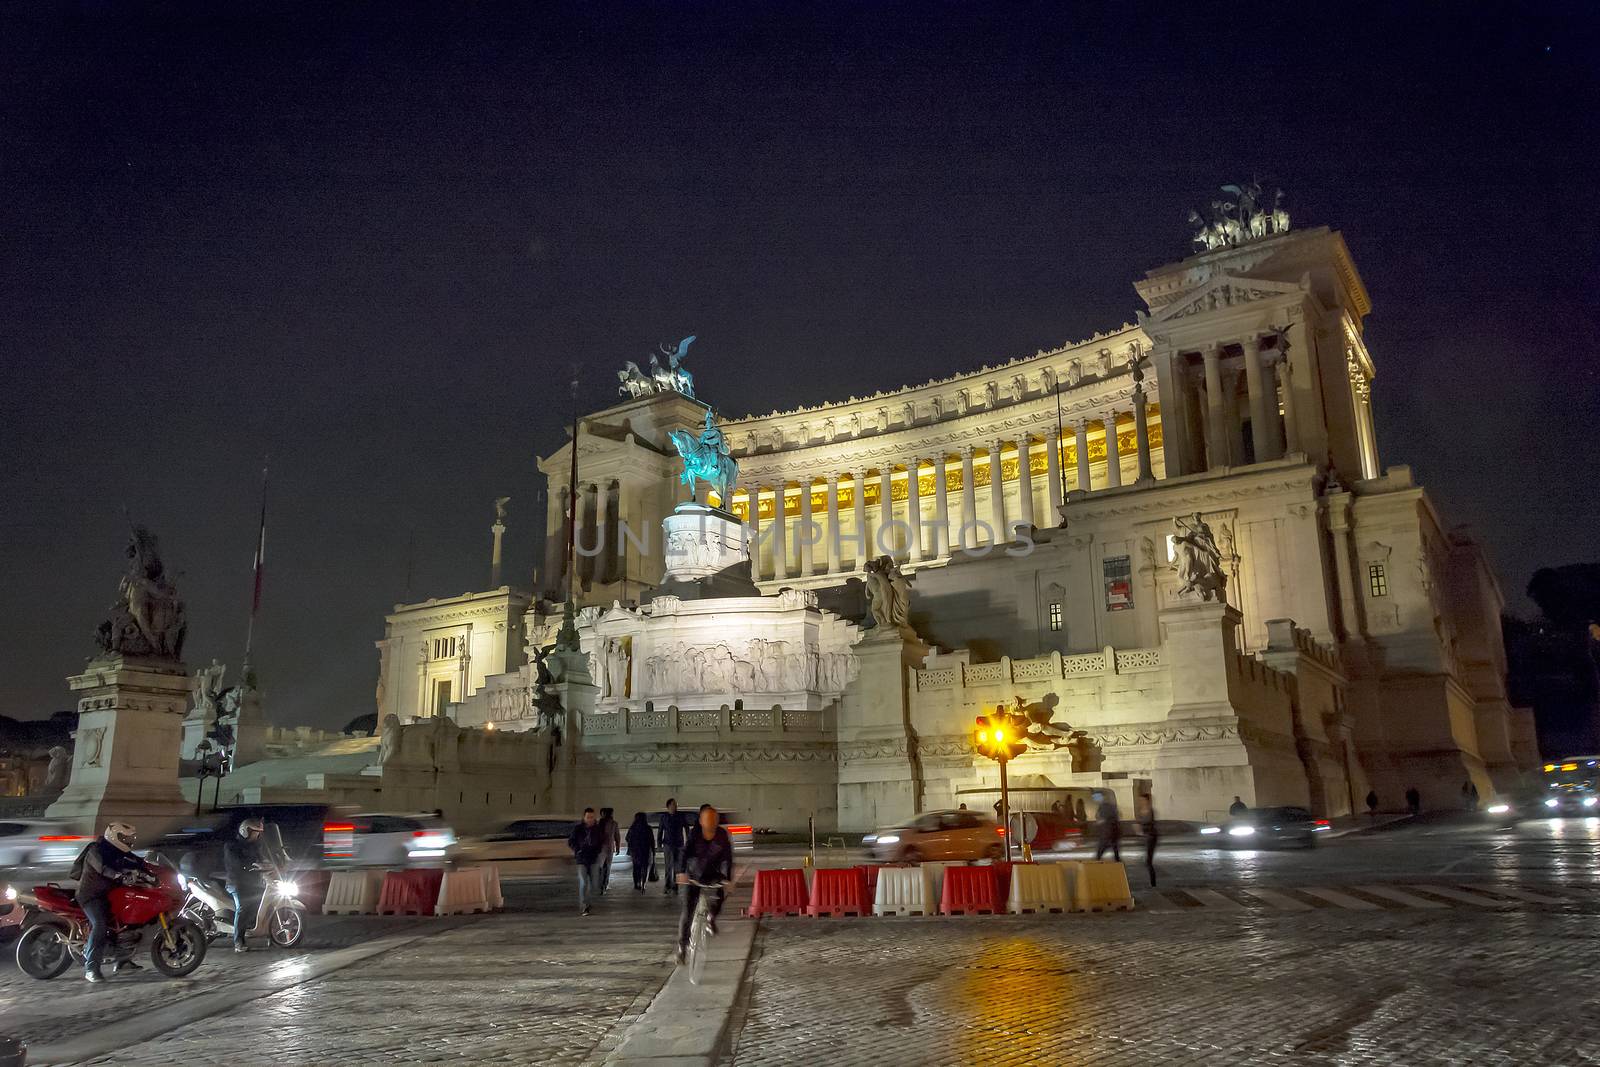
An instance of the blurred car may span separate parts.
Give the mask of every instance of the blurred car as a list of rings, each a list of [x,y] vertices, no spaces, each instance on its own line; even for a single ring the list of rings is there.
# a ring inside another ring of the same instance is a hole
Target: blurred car
[[[863,838],[863,844],[878,862],[919,862],[925,860],[965,860],[1002,857],[1004,850],[1004,829],[986,816],[967,810],[944,810],[925,814],[904,825],[884,829]]]
[[[73,824],[59,820],[31,818],[0,820],[0,867],[10,868],[32,866],[54,867],[70,865],[79,853],[92,839],[74,832]]]
[[[330,819],[323,826],[322,856],[329,866],[380,866],[397,867],[441,862],[448,857],[457,844],[455,833],[439,816],[423,813],[407,814],[374,812]]]
[[[490,833],[463,838],[452,855],[464,862],[524,862],[552,870],[572,864],[572,855],[567,846],[567,840],[579,816],[543,815],[514,818]]]
[[[219,875],[224,871],[223,849],[228,842],[236,838],[239,824],[246,819],[259,818],[277,827],[284,846],[298,867],[313,865],[323,851],[323,826],[333,809],[327,804],[252,804],[226,807],[191,818],[180,827],[149,844],[147,853],[167,860],[180,869],[196,871],[203,875]]]
[[[754,845],[754,826],[738,821],[738,811],[718,809],[719,823],[729,834],[736,852],[753,850]],[[685,828],[685,836],[696,827],[697,809],[680,808],[677,813]],[[652,828],[659,835],[659,825],[667,813],[662,809],[646,813]],[[631,817],[620,821],[620,828],[625,836]]]
[[[1034,852],[1065,851],[1076,847],[1084,841],[1084,829],[1073,817],[1062,812],[1046,811],[1011,811],[1009,815],[1015,843],[1026,843]]]
[[[1317,834],[1331,829],[1330,820],[1314,818],[1307,809],[1289,806],[1250,809],[1220,824],[1201,827],[1201,835],[1217,837],[1220,847],[1267,848],[1289,844],[1310,848],[1315,846]]]
[[[1588,789],[1561,788],[1542,798],[1539,804],[1519,811],[1520,817],[1531,818],[1551,817],[1556,818],[1600,816],[1600,796]]]

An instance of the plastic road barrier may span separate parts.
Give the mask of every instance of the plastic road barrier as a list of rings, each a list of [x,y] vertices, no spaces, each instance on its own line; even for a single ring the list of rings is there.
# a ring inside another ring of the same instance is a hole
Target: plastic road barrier
[[[411,915],[427,916],[433,914],[444,872],[438,869],[421,869],[417,870],[388,871],[384,876],[377,909],[378,914]]]
[[[504,899],[500,882],[499,869],[497,864],[484,864],[482,868],[484,880],[485,894],[491,909],[501,911],[504,907]]]
[[[1124,865],[1119,861],[1074,861],[1076,878],[1072,896],[1074,910],[1095,912],[1132,910],[1134,905]]]
[[[964,867],[950,867],[945,873],[940,909],[941,914],[996,914],[1003,910],[998,899],[996,873],[992,866]]]
[[[466,866],[443,872],[434,911],[435,915],[486,913],[491,909],[485,890],[483,868],[476,866]]]
[[[948,868],[965,865],[962,861],[926,861],[920,864],[925,881],[924,896],[930,907],[930,914],[936,913],[936,905],[941,901],[945,872]]]
[[[866,879],[868,902],[875,901],[879,870],[882,865],[858,865],[856,869],[863,872]]]
[[[867,892],[867,879],[865,871],[857,867],[839,869],[821,868],[816,869],[806,914],[812,917],[853,915],[864,916],[872,914],[872,905]]]
[[[343,915],[358,914],[374,914],[377,909],[385,874],[383,870],[349,870],[333,872],[324,899],[322,910],[323,914]]]
[[[1012,867],[1020,865],[1032,864],[1030,859],[1016,862],[997,860],[992,865],[996,873],[997,891],[997,898],[1002,904],[1008,900],[1012,881]]]
[[[927,877],[920,867],[884,867],[879,870],[875,893],[873,911],[874,915],[931,915],[936,909],[932,902],[933,898],[926,891]]]
[[[751,918],[763,915],[800,915],[805,913],[809,903],[809,899],[804,870],[799,868],[785,869],[757,870],[751,900],[747,913]]]
[[[1041,912],[1065,913],[1073,909],[1066,869],[1060,863],[1019,865],[1013,870],[1006,910],[1014,914]]]

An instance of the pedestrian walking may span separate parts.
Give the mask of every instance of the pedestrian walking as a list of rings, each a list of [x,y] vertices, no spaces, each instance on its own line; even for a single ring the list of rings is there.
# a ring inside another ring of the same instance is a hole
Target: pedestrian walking
[[[664,892],[677,896],[678,888],[676,875],[683,869],[683,853],[686,841],[685,828],[679,815],[675,799],[669,798],[666,803],[666,809],[660,816],[658,827],[659,843],[662,850],[665,867]]]
[[[1086,806],[1083,798],[1080,796],[1075,800],[1073,812],[1074,823],[1080,828],[1087,828],[1087,819]]]
[[[635,815],[626,836],[626,846],[630,859],[635,890],[643,893],[653,857],[655,844],[655,838],[645,813],[641,811]]]
[[[622,842],[620,831],[614,815],[614,809],[610,807],[602,807],[599,814],[598,825],[602,833],[603,841],[599,864],[599,894],[604,895],[608,888],[611,870],[616,853],[621,850]]]
[[[568,847],[573,852],[578,874],[578,890],[580,915],[589,916],[593,898],[598,892],[598,868],[603,845],[603,838],[594,808],[590,807],[585,809],[581,820],[574,827],[568,838]]]
[[[1241,796],[1236,795],[1229,807],[1228,813],[1230,817],[1236,817],[1244,815],[1248,813],[1248,807],[1243,801]]]
[[[1370,790],[1366,798],[1366,803],[1369,816],[1369,820],[1375,823],[1375,818],[1377,813],[1379,802],[1378,796],[1374,790]]]
[[[1158,883],[1154,861],[1159,836],[1152,798],[1148,795],[1141,795],[1136,802],[1136,819],[1145,841],[1145,860],[1151,888],[1155,888]]]
[[[1114,860],[1120,862],[1120,850],[1121,828],[1120,815],[1114,793],[1107,791],[1094,793],[1092,798],[1096,800],[1098,805],[1096,816],[1098,827],[1098,839],[1096,861],[1100,860],[1108,849],[1112,852]]]
[[[1416,816],[1420,814],[1421,806],[1421,800],[1420,793],[1415,786],[1411,786],[1406,789],[1405,795],[1407,806],[1409,811],[1412,816]]]
[[[1480,797],[1476,784],[1469,779],[1466,786],[1467,792],[1466,798],[1467,802],[1467,810],[1474,811],[1478,809]]]

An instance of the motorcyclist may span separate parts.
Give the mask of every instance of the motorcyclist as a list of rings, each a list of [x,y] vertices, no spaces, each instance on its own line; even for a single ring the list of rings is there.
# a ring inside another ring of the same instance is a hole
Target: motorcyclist
[[[137,874],[150,872],[149,866],[132,852],[137,836],[135,829],[126,823],[114,822],[108,824],[102,837],[88,845],[80,857],[81,869],[75,899],[89,920],[90,932],[85,951],[85,979],[93,983],[105,980],[100,968],[106,945],[111,936],[110,894],[113,889],[129,883]],[[130,960],[117,963],[113,973],[139,968]]]
[[[255,925],[256,913],[264,892],[265,880],[261,870],[262,858],[260,841],[266,827],[261,818],[247,818],[239,824],[237,836],[228,842],[224,850],[227,889],[234,902],[233,944],[235,953],[249,950],[245,938],[246,931]]]

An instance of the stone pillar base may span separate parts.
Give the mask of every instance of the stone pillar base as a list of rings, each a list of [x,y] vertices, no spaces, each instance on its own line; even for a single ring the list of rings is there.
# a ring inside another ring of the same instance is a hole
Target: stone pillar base
[[[193,808],[180,793],[178,766],[184,716],[191,697],[192,682],[182,662],[115,655],[93,660],[82,674],[69,677],[69,687],[79,695],[79,717],[71,779],[63,795],[46,810],[47,817],[70,820],[85,832],[99,831],[109,821],[132,823],[146,842],[174,827]]]

